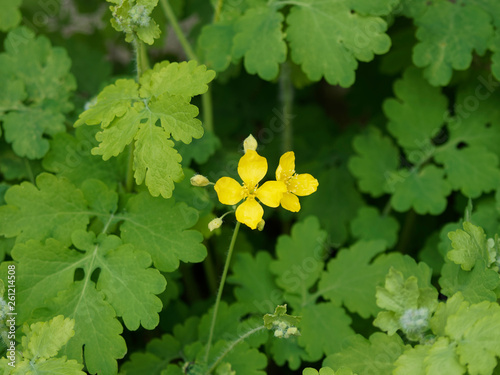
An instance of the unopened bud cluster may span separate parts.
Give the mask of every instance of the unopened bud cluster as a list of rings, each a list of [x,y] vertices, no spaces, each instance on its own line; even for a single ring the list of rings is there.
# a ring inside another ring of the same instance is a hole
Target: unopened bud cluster
[[[290,326],[284,321],[274,321],[273,324],[274,332],[274,336],[278,338],[283,338],[287,339],[291,336],[300,336],[300,333],[296,326]]]
[[[404,312],[399,321],[404,332],[409,333],[421,333],[426,331],[429,327],[429,318],[430,312],[428,308],[422,307],[424,308],[413,309],[409,309]]]
[[[139,26],[146,27],[148,26],[151,20],[151,17],[149,16],[150,12],[145,6],[141,5],[135,5],[130,9],[129,13],[130,21],[131,23]]]

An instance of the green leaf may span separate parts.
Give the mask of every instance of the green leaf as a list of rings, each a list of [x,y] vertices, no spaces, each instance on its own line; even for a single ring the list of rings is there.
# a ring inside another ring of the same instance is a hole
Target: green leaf
[[[236,33],[233,40],[232,55],[236,58],[244,57],[244,65],[248,73],[253,74],[257,73],[262,78],[266,80],[272,80],[278,75],[279,69],[279,65],[286,60],[287,50],[286,44],[283,40],[284,36],[281,30],[284,17],[281,13],[277,12],[271,7],[266,6],[249,9],[243,16],[239,18],[235,25],[235,29]]]
[[[390,138],[382,136],[381,131],[374,127],[370,127],[363,133],[356,136],[353,142],[353,147],[357,154],[351,157],[348,164],[350,172],[357,178],[359,187],[362,192],[370,193],[374,197],[378,197],[391,190],[388,184],[390,175],[398,169],[399,163],[399,151],[394,145]]]
[[[404,212],[412,208],[419,214],[430,214],[437,215],[444,211],[447,205],[446,197],[450,194],[451,190],[449,183],[444,178],[444,171],[432,165],[428,165],[419,171],[409,171],[402,177],[403,181],[396,181],[394,188],[394,192],[391,198],[391,204],[394,209],[399,212]]]
[[[425,68],[424,75],[433,86],[443,86],[449,84],[453,70],[463,70],[469,68],[472,60],[472,54],[474,50],[481,56],[488,47],[489,41],[493,34],[493,29],[491,23],[491,16],[480,7],[464,1],[459,1],[455,3],[446,1],[439,1],[431,4],[424,13],[414,20],[418,28],[415,36],[421,41],[414,47],[413,60],[416,66]]]
[[[27,359],[31,359],[35,360],[40,359],[45,359],[56,356],[59,351],[68,341],[74,334],[74,321],[61,315],[55,317],[48,322],[39,322],[28,326],[26,323],[23,328],[23,332],[25,335],[22,339],[22,345],[24,349],[23,356]]]
[[[363,201],[359,192],[355,189],[353,179],[345,168],[333,168],[324,170],[317,178],[320,185],[328,188],[319,188],[317,192],[308,197],[301,198],[301,209],[299,213],[299,218],[302,219],[312,215],[316,216],[320,220],[321,226],[329,233],[328,242],[340,246],[348,237],[347,225],[356,215],[357,210],[363,205]]]
[[[318,286],[318,292],[326,299],[331,300],[337,304],[343,303],[351,312],[355,312],[365,318],[375,315],[379,310],[376,305],[375,296],[375,288],[378,283],[382,283],[388,270],[386,264],[381,267],[370,264],[371,259],[386,249],[386,242],[379,240],[377,241],[359,241],[348,249],[343,249],[338,252],[335,258],[328,263],[327,270],[324,271]]]
[[[277,260],[270,263],[270,271],[277,276],[276,284],[286,291],[290,293],[301,295],[317,282],[324,267],[323,257],[324,255],[324,244],[326,239],[327,233],[321,230],[319,222],[317,218],[312,216],[294,225],[291,231],[291,236],[283,235],[278,238],[276,249]]]
[[[267,359],[265,355],[254,348],[251,348],[244,340],[235,346],[232,350],[227,353],[223,360],[223,364],[226,363],[230,364],[232,371],[239,375],[264,375],[266,374],[264,370],[267,364]],[[213,359],[215,359],[225,351],[230,343],[230,342],[222,340],[214,344],[212,352],[216,355]]]
[[[287,38],[290,44],[292,60],[302,66],[303,70],[312,81],[318,81],[324,76],[327,82],[333,85],[339,84],[343,87],[350,87],[355,81],[355,71],[358,65],[357,60],[365,62],[371,61],[375,54],[384,54],[390,49],[390,39],[385,33],[387,26],[386,22],[379,17],[365,16],[352,11],[354,7],[350,5],[351,1],[329,2],[318,0],[308,0],[292,7],[287,18],[288,27],[287,32]],[[360,6],[361,13],[373,9],[364,1]],[[352,32],[356,29],[360,32]]]
[[[48,308],[40,312],[39,318],[46,319],[59,314],[66,316],[75,320],[75,335],[63,349],[62,354],[81,363],[85,360],[87,370],[93,374],[117,374],[116,358],[121,358],[127,353],[125,341],[120,335],[124,329],[116,317],[114,309],[106,302],[103,292],[96,290],[94,281],[76,281],[49,302],[44,305]]]
[[[49,321],[35,323],[30,326],[26,324],[23,327],[23,334],[21,348],[17,349],[22,353],[22,357],[16,357],[14,369],[8,364],[9,360],[5,357],[0,359],[0,367],[5,369],[5,374],[18,375],[27,374],[54,375],[82,375],[86,374],[82,371],[83,365],[73,360],[67,360],[66,357],[58,358],[54,358],[60,350],[62,346],[66,344],[74,334],[74,320],[59,315]]]
[[[460,190],[465,196],[473,198],[479,197],[482,193],[486,193],[495,189],[498,185],[500,181],[500,171],[498,168],[498,157],[493,153],[483,148],[475,147],[467,147],[463,150],[456,147],[452,147],[436,154],[435,159],[438,163],[443,163],[447,178],[452,188],[456,190]]]
[[[491,373],[496,366],[497,362],[496,357],[500,357],[500,343],[498,340],[500,333],[500,306],[495,302],[491,303],[486,301],[478,304],[470,305],[467,303],[462,304],[457,313],[449,317],[446,326],[446,332],[449,337],[457,342],[456,352],[460,358],[460,363],[467,366],[468,372],[472,375],[476,375],[486,373]]]
[[[54,173],[61,177],[64,177],[77,186],[79,186],[90,176],[102,181],[112,188],[115,188],[122,179],[125,174],[126,160],[122,157],[104,162],[101,157],[97,156],[91,154],[90,150],[97,145],[95,138],[96,129],[91,127],[83,127],[76,129],[75,136],[65,133],[60,133],[54,136],[50,143],[50,148],[43,160],[43,166],[46,170]]]
[[[151,13],[157,4],[159,0],[127,0],[123,1],[109,0],[107,1],[116,4],[115,6],[109,6],[114,18],[110,22],[117,31],[122,31],[126,33],[126,41],[131,42],[137,37],[144,42],[150,45],[160,36],[160,28],[151,17]]]
[[[69,73],[71,62],[64,49],[57,47],[52,47],[49,40],[42,36],[36,38],[32,31],[24,27],[20,27],[10,32],[5,40],[5,52],[0,53],[0,83],[8,91],[0,95],[0,120],[3,124],[6,141],[12,144],[13,150],[17,155],[31,159],[40,159],[46,154],[49,148],[49,143],[46,138],[65,131],[64,114],[70,111],[73,107],[69,99],[71,93],[75,88],[75,78]]]
[[[99,260],[95,261],[95,266],[101,269],[97,283],[97,289],[103,291],[107,301],[114,309],[117,315],[121,316],[128,330],[137,330],[141,324],[145,329],[153,329],[159,324],[158,312],[163,308],[161,302],[156,295],[161,293],[165,289],[166,283],[164,278],[157,269],[148,268],[151,264],[151,259],[148,253],[134,250],[132,245],[121,245],[121,241],[118,237],[101,235],[96,239],[93,233],[82,232],[73,233],[73,241],[78,249],[91,253],[97,250],[99,254]],[[89,268],[86,272],[93,272]]]
[[[304,306],[299,312],[302,317],[300,327],[301,336],[297,339],[299,344],[305,348],[308,355],[308,361],[312,362],[319,360],[326,355],[340,351],[346,339],[355,333],[350,326],[352,320],[343,308],[337,306],[331,302],[326,302],[313,305]]]
[[[14,27],[18,25],[21,19],[21,14],[19,10],[19,6],[21,5],[22,0],[0,0],[0,9],[2,9],[0,16],[0,31],[5,32]]]
[[[146,191],[128,200],[126,212],[119,217],[125,221],[120,227],[121,237],[124,242],[133,244],[135,248],[148,252],[152,257],[155,267],[162,271],[170,272],[178,268],[179,261],[188,262],[200,262],[206,257],[206,249],[201,243],[202,237],[199,232],[187,229],[194,225],[198,219],[197,211],[182,203],[177,203],[172,199],[167,200],[159,198],[153,198]]]
[[[482,228],[476,226],[469,222],[463,222],[463,230],[459,229],[453,232],[448,233],[448,236],[452,243],[453,250],[449,251],[447,255],[450,260],[457,264],[461,265],[461,268],[466,271],[470,271],[478,259],[480,259],[489,265],[489,258],[486,240],[486,236]]]
[[[179,358],[182,349],[178,340],[169,334],[165,334],[160,338],[155,338],[148,342],[145,353],[135,352],[131,354],[129,361],[124,363],[120,370],[128,375],[142,375],[146,374],[151,375],[160,375],[166,364],[175,359]]]
[[[181,63],[165,61],[158,63],[151,69],[147,71],[141,76],[140,83],[140,95],[142,98],[159,97],[165,94],[169,94],[174,97],[179,96],[187,100],[195,96],[203,94],[208,91],[208,83],[212,81],[215,76],[215,72],[207,69],[205,65],[200,65],[194,60],[181,62]]]
[[[449,297],[458,292],[462,293],[466,301],[473,303],[478,303],[482,301],[495,301],[497,298],[496,289],[500,283],[500,277],[497,271],[487,268],[484,261],[478,260],[471,271],[464,271],[459,265],[449,262],[444,265],[441,271],[441,276],[439,280],[442,294]]]
[[[245,304],[249,312],[254,312],[263,314],[273,310],[277,305],[283,303],[283,292],[277,288],[274,278],[269,269],[272,258],[270,254],[260,250],[255,257],[247,253],[237,253],[232,268],[232,273],[227,279],[229,283],[235,284],[234,293],[238,301]]]
[[[139,131],[136,137],[134,156],[135,179],[138,184],[142,184],[144,181],[150,192],[154,197],[161,195],[166,198],[170,198],[174,189],[174,182],[180,182],[184,177],[182,167],[180,163],[182,159],[174,147],[174,142],[169,139],[167,134],[160,128],[155,126],[143,126]]]
[[[272,355],[274,361],[277,365],[282,366],[288,361],[288,367],[292,370],[296,370],[300,367],[302,359],[306,360],[308,359],[308,355],[305,350],[305,349],[298,345],[297,341],[297,337],[293,336],[285,340],[272,339],[269,350]]]
[[[267,329],[271,329],[278,325],[282,322],[286,323],[287,326],[298,326],[301,320],[301,316],[293,316],[286,314],[287,310],[287,304],[283,305],[276,306],[274,313],[269,313],[264,315],[263,319],[264,325]]]
[[[222,72],[228,68],[232,59],[233,40],[235,33],[234,21],[225,20],[217,23],[205,25],[202,29],[198,41],[198,48],[203,56],[203,60],[208,67],[218,72]]]
[[[386,310],[379,313],[373,324],[392,335],[400,328],[410,340],[416,340],[429,328],[429,318],[438,306],[438,293],[436,289],[432,287],[428,288],[418,288],[418,278],[414,276],[405,279],[402,273],[393,268],[391,268],[386,278],[384,287],[377,287],[376,297],[378,306]]]
[[[379,211],[374,207],[363,207],[358,210],[358,213],[355,219],[351,221],[351,232],[355,238],[368,241],[381,239],[386,241],[388,249],[396,244],[398,237],[399,223],[393,216],[387,215],[380,215]]]
[[[189,166],[193,160],[198,164],[205,164],[212,155],[221,147],[221,143],[219,139],[213,132],[209,131],[205,131],[203,137],[199,139],[194,139],[192,143],[188,146],[180,142],[177,142],[175,147],[182,156],[182,161],[184,166]]]
[[[430,143],[430,139],[440,131],[447,112],[448,102],[447,98],[441,93],[440,89],[430,86],[428,82],[423,79],[421,71],[413,67],[409,67],[403,74],[403,78],[395,82],[394,87],[395,98],[386,99],[383,104],[384,111],[389,120],[387,127],[389,131],[408,152],[414,151],[414,155],[409,155],[411,161],[416,162],[420,162],[430,155],[433,147]],[[417,155],[422,160],[415,160]]]
[[[322,365],[333,368],[337,368],[343,366],[350,368],[354,372],[360,374],[386,375],[391,373],[395,367],[394,362],[403,352],[406,348],[401,338],[397,335],[389,336],[379,332],[370,335],[369,341],[360,335],[353,336],[346,344],[341,352],[327,356]]]
[[[72,232],[76,230],[85,230],[89,221],[89,214],[83,194],[65,179],[56,177],[46,173],[42,173],[37,177],[36,186],[28,182],[24,182],[9,189],[5,196],[6,206],[0,206],[0,234],[9,237],[17,236],[16,243],[24,242],[30,239],[42,240],[51,237],[56,239],[65,244],[69,244]]]
[[[198,108],[190,104],[192,96],[202,94],[208,90],[207,84],[214,78],[215,72],[206,70],[205,65],[198,66],[196,61],[185,62],[178,64],[165,61],[144,73],[140,80],[140,86],[133,80],[118,80],[115,84],[107,86],[99,95],[95,104],[81,115],[75,126],[101,124],[101,131],[95,135],[100,145],[92,149],[93,155],[101,155],[106,160],[123,152],[124,148],[130,144],[134,145],[134,176],[138,185],[145,181],[152,196],[171,197],[175,182],[180,182],[184,176],[180,162],[182,158],[174,147],[174,143],[170,138],[189,144],[193,138],[200,138],[203,134],[203,129],[199,120],[195,118],[198,114]]]

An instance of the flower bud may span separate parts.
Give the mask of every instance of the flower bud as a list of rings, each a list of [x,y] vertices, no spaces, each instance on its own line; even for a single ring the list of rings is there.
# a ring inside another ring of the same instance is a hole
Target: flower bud
[[[208,227],[210,231],[212,231],[216,229],[220,228],[223,222],[224,221],[220,218],[216,218],[209,222]]]
[[[197,174],[190,178],[191,185],[199,187],[207,186],[210,182],[205,176],[198,174]]]
[[[243,145],[245,154],[248,150],[251,150],[256,151],[258,144],[255,138],[251,135],[250,135],[244,140]]]
[[[274,331],[274,336],[278,338],[282,338],[284,334],[282,330],[278,329],[279,330]]]
[[[284,335],[284,338],[287,338],[291,336],[298,335],[299,335],[299,332],[297,328],[292,326],[287,329]]]
[[[257,227],[258,231],[262,231],[263,230],[265,225],[265,222],[262,218],[261,220],[257,225]]]

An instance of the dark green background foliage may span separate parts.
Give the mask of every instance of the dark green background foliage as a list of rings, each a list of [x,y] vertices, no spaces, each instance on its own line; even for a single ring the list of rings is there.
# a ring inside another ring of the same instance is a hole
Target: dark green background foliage
[[[285,374],[358,375],[500,374],[500,275],[500,17],[499,0],[105,0],[0,0],[0,191],[0,320],[0,373],[23,374],[31,367],[44,374],[156,375],[193,374],[244,375]],[[227,211],[211,187],[191,187],[189,178],[199,172],[213,182],[224,176],[237,177],[236,166],[243,153],[242,142],[250,133],[258,140],[258,153],[268,159],[270,180],[284,151],[295,151],[297,173],[311,173],[319,182],[318,191],[302,200],[298,214],[266,207],[263,232],[240,229],[209,352],[205,357],[214,301],[235,221],[234,214],[225,215],[223,227],[211,233],[206,224]],[[16,369],[8,365],[6,331],[8,270],[16,267]],[[262,317],[285,303],[291,316],[269,314],[265,330]],[[292,333],[289,338],[273,337],[280,321]]]

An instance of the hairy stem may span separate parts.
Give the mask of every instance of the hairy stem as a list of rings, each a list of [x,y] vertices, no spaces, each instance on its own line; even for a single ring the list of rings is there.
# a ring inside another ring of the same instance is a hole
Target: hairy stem
[[[168,1],[169,0],[160,0],[160,3],[167,19],[171,25],[189,60],[198,60],[194,51],[189,42],[182,31],[179,25],[177,18],[174,13]]]
[[[283,127],[284,127],[282,139],[282,151],[284,153],[293,149],[293,134],[292,117],[294,90],[291,78],[291,69],[289,64],[285,62],[282,64],[279,79],[280,103],[281,101],[283,112]]]
[[[214,307],[213,312],[209,334],[208,340],[205,353],[205,362],[207,362],[213,337],[213,335],[219,306],[222,295],[223,290],[229,267],[232,254],[237,236],[240,226],[240,222],[237,221],[231,240],[228,251],[225,263],[223,272],[220,283]]]
[[[230,344],[224,352],[218,357],[216,361],[212,364],[206,374],[210,374],[217,366],[228,353],[238,344],[253,334],[266,328],[264,325],[255,328],[249,331],[241,336]]]
[[[189,60],[196,60],[201,63],[197,57],[191,45],[180,28],[179,23],[168,1],[169,0],[160,0],[160,3],[167,19],[171,25],[186,55]],[[206,93],[202,95],[202,101],[203,123],[206,130],[213,132],[213,120],[212,101],[210,88]]]

